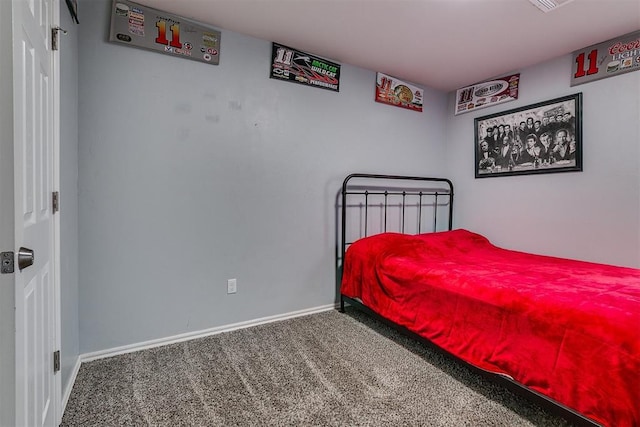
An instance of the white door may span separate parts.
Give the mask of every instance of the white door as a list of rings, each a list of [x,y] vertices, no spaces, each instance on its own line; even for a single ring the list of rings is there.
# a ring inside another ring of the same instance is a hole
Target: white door
[[[57,78],[54,72],[54,54],[51,50],[51,28],[58,3],[54,0],[13,0],[14,131],[14,180],[15,244],[34,251],[34,264],[20,271],[16,260],[15,284],[16,370],[16,426],[50,426],[59,425],[59,380],[53,371],[53,356],[58,339],[56,303],[54,241],[54,219],[52,209],[52,193],[54,181],[54,132],[58,131],[54,119],[54,91]]]

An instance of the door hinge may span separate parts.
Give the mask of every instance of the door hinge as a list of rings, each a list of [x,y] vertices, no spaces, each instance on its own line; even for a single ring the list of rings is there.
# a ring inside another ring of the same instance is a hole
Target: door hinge
[[[53,213],[57,213],[59,210],[59,193],[60,192],[56,191],[52,193],[52,207]]]
[[[60,350],[58,350],[53,353],[53,363],[54,373],[60,371]]]
[[[59,32],[63,32],[61,33],[66,34],[68,32],[60,27],[53,27],[51,30],[51,51],[55,51],[59,50],[59,39],[58,41]]]
[[[7,274],[14,273],[14,252],[0,252],[0,274]]]

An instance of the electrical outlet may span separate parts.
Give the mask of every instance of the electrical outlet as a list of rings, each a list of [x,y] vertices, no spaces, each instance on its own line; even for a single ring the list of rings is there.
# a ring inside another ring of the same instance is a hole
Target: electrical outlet
[[[233,278],[235,279],[229,279],[227,282],[227,292],[228,294],[232,294],[236,293],[237,289],[237,279]]]

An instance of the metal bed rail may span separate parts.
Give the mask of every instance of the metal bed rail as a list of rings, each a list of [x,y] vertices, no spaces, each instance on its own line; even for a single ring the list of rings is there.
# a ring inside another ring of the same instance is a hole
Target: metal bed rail
[[[356,173],[349,175],[344,179],[340,193],[341,199],[340,209],[341,213],[339,224],[340,232],[339,249],[336,254],[336,268],[340,270],[347,248],[355,240],[347,241],[347,211],[351,208],[361,209],[363,218],[362,222],[363,228],[357,238],[362,238],[371,235],[389,231],[389,214],[390,208],[397,208],[399,212],[396,220],[400,221],[399,227],[391,229],[406,235],[407,213],[411,210],[415,210],[416,235],[425,231],[424,224],[425,205],[433,208],[432,225],[431,232],[438,231],[438,207],[444,207],[446,211],[445,225],[447,230],[452,230],[453,199],[454,191],[452,182],[444,178]],[[375,208],[381,210],[381,227],[374,230],[369,230],[370,212]],[[356,195],[361,203],[348,205],[348,199]],[[364,180],[361,184],[355,185],[356,180]],[[387,183],[383,186],[376,183]]]

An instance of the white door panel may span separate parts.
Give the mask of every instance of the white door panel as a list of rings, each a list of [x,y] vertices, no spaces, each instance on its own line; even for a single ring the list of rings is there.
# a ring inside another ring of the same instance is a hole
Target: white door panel
[[[20,426],[53,426],[58,424],[59,390],[53,369],[53,354],[56,349],[57,326],[56,317],[54,267],[54,222],[52,208],[54,134],[53,119],[54,94],[52,85],[53,57],[50,47],[51,10],[59,4],[54,0],[23,0],[13,2],[14,68],[14,161],[15,243],[34,251],[34,264],[20,271],[16,268],[15,279],[16,315],[16,424]]]

